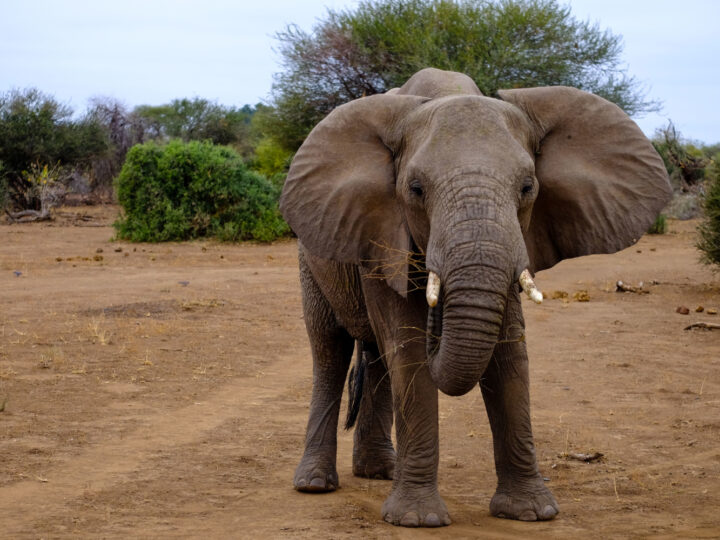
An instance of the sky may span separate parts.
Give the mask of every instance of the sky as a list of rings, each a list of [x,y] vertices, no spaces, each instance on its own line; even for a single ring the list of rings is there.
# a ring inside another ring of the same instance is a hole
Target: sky
[[[139,104],[159,105],[177,98],[201,97],[227,105],[256,104],[269,98],[273,75],[282,69],[274,35],[292,23],[307,31],[330,10],[353,9],[359,2],[355,0],[0,0],[0,93],[33,86],[82,113],[92,97],[113,97],[131,108]],[[685,138],[710,144],[720,142],[720,39],[717,32],[720,15],[720,0],[561,0],[579,20],[589,20],[623,38],[625,68],[642,83],[649,99],[662,101],[663,111],[634,119],[648,136],[671,120]]]

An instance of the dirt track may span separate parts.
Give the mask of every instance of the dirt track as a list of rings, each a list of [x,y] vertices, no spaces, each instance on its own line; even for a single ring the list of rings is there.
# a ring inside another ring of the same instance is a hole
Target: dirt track
[[[440,488],[455,524],[440,531],[395,529],[380,520],[380,507],[391,486],[388,482],[355,478],[350,474],[352,433],[340,433],[338,468],[342,489],[327,495],[300,494],[291,489],[292,472],[301,454],[311,380],[311,366],[299,299],[295,242],[287,241],[270,246],[224,245],[210,242],[146,245],[111,243],[114,208],[67,209],[55,224],[0,225],[0,410],[0,513],[0,536],[9,538],[90,537],[402,538],[445,537],[541,538],[720,537],[720,331],[683,331],[694,321],[720,322],[720,316],[694,312],[695,306],[720,309],[720,280],[696,262],[691,223],[671,223],[671,234],[643,238],[639,244],[619,254],[566,261],[536,277],[544,292],[588,290],[590,302],[548,300],[542,305],[525,304],[531,367],[533,419],[540,467],[562,508],[558,519],[547,523],[522,523],[490,518],[487,505],[495,487],[489,430],[479,389],[461,398],[441,397]],[[617,279],[633,284],[643,280],[650,294],[614,293]],[[604,459],[588,464],[560,457],[565,452],[603,452]],[[674,313],[681,303],[692,309],[689,316]]]

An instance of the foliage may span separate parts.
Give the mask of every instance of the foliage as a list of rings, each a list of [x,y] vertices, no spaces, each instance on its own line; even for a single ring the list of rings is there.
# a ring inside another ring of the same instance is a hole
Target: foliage
[[[0,213],[6,209],[10,201],[9,198],[9,188],[8,183],[3,173],[4,169],[4,165],[2,161],[0,161]]]
[[[655,221],[648,230],[648,234],[665,234],[667,231],[667,223],[666,216],[662,213],[658,215]]]
[[[201,98],[174,100],[168,104],[157,106],[139,106],[133,112],[145,122],[148,138],[160,140],[178,138],[184,141],[199,140],[208,140],[216,144],[234,146],[242,154],[247,156],[250,152],[249,140],[250,122],[255,110],[248,105],[239,108],[223,106]]]
[[[703,151],[692,144],[683,140],[673,124],[670,121],[666,127],[656,130],[652,143],[656,150],[662,158],[668,172],[673,189],[685,192],[696,186],[701,186],[705,176],[705,169],[709,162],[709,156],[705,155]]]
[[[267,177],[271,178],[276,175],[286,173],[288,169],[293,154],[281,146],[271,138],[265,137],[259,141],[255,148],[255,155],[251,165],[253,169]]]
[[[720,152],[717,152],[711,161],[707,169],[707,175],[705,193],[702,202],[704,213],[703,220],[698,228],[699,236],[697,246],[702,252],[701,260],[706,263],[720,267]]]
[[[239,155],[231,149],[197,141],[186,143],[175,140],[163,146],[153,142],[135,146],[129,151],[117,181],[117,195],[125,213],[115,224],[119,238],[135,241],[154,241],[183,240],[207,236],[229,241],[253,239],[263,241],[270,241],[288,232],[288,228],[280,216],[277,207],[279,191],[261,176],[247,169]]]
[[[466,73],[474,79],[483,93],[493,96],[500,88],[551,85],[568,85],[594,92],[615,102],[631,115],[659,109],[657,103],[646,101],[636,80],[628,75],[620,65],[621,38],[592,24],[575,19],[568,8],[550,0],[367,0],[360,3],[355,10],[331,11],[308,33],[292,25],[277,34],[285,71],[276,75],[273,91],[273,108],[264,112],[264,132],[286,149],[294,151],[317,122],[338,105],[359,97],[383,92],[401,85],[416,71],[429,66]]]
[[[55,163],[66,173],[68,168],[88,166],[94,157],[103,154],[109,146],[101,126],[90,118],[72,120],[72,109],[34,88],[22,91],[14,90],[0,96],[0,159],[4,164],[2,175],[7,184],[11,201],[16,205],[22,201],[36,208],[40,208],[40,199],[26,197],[32,187],[23,171],[27,171],[33,163]]]

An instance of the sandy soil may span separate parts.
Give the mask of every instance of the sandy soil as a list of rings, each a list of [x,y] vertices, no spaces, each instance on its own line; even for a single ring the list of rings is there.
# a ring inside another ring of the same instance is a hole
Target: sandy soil
[[[623,253],[566,261],[536,277],[544,292],[566,291],[571,299],[525,305],[531,362],[533,419],[540,467],[562,508],[558,519],[545,523],[522,523],[491,518],[487,507],[495,486],[489,430],[479,390],[461,398],[441,397],[440,488],[455,523],[444,530],[418,531],[390,527],[380,519],[380,508],[391,483],[351,476],[351,433],[340,433],[338,466],[342,489],[326,496],[293,492],[292,473],[301,454],[311,382],[311,365],[300,305],[294,240],[270,245],[226,245],[210,242],[137,246],[111,240],[115,207],[64,210],[57,221],[48,224],[0,225],[0,410],[0,491],[0,536],[7,538],[93,537],[402,538],[443,537],[534,538],[720,538],[720,331],[684,331],[692,321],[720,322],[707,308],[720,309],[720,280],[697,262],[692,223],[672,223],[669,235],[647,237]],[[643,280],[650,294],[614,293],[617,279],[634,285]],[[567,452],[604,453],[603,459],[587,464],[563,457]],[[590,302],[573,301],[572,295],[585,289]],[[679,304],[691,309],[689,316],[674,312]]]

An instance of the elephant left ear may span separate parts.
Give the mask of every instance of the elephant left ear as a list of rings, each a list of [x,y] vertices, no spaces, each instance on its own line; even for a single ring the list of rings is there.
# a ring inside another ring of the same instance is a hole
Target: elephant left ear
[[[537,142],[535,170],[540,187],[525,238],[533,270],[538,271],[552,266],[564,259],[596,253],[613,253],[635,243],[647,230],[670,199],[672,192],[667,173],[662,160],[640,129],[619,107],[600,97],[569,87],[541,87],[526,89],[503,90],[498,93],[502,100],[514,104],[525,113],[534,127]]]

